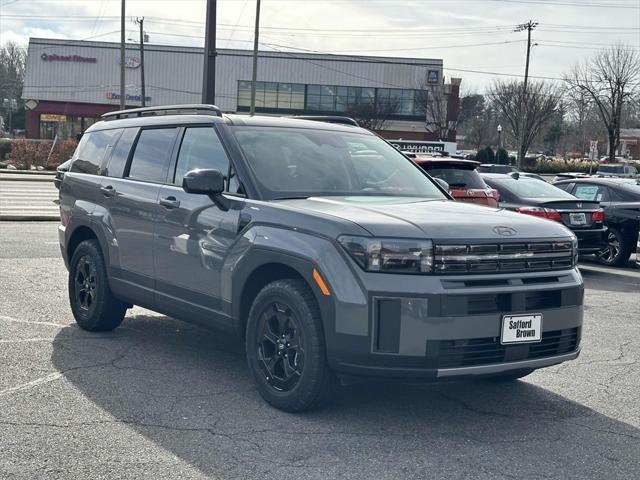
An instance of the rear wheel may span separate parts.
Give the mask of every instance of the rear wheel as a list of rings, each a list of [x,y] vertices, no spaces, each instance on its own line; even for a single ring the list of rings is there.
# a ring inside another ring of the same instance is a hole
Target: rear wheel
[[[609,266],[621,266],[626,264],[630,257],[633,246],[633,242],[626,238],[619,229],[610,227],[608,231],[607,240],[607,246],[596,254],[598,259],[601,264]]]
[[[78,325],[85,330],[94,331],[107,331],[115,329],[122,322],[128,305],[121,302],[114,297],[109,287],[105,263],[97,241],[93,240],[87,240],[80,243],[74,252],[70,263],[68,287],[71,310]]]
[[[262,397],[273,406],[284,411],[297,412],[319,407],[327,403],[334,393],[337,379],[327,366],[320,312],[312,293],[303,280],[287,279],[273,282],[264,287],[256,297],[250,311],[246,335],[246,350],[248,365]]]

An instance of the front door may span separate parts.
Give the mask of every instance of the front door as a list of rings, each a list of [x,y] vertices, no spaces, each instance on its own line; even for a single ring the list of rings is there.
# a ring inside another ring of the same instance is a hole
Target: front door
[[[158,200],[159,208],[159,218],[155,228],[154,245],[156,288],[156,299],[159,310],[179,317],[225,328],[231,326],[229,317],[223,313],[221,293],[221,272],[228,250],[237,237],[240,214],[241,202],[234,202],[228,211],[221,210],[207,195],[188,194],[181,187],[184,174],[195,168],[217,169],[227,176],[230,169],[229,160],[213,126],[185,128],[182,134],[174,172],[167,184],[161,187]]]

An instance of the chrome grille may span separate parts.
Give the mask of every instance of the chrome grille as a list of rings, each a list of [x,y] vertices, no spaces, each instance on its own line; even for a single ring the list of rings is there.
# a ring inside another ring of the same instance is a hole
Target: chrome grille
[[[543,271],[566,269],[574,266],[575,258],[574,246],[571,240],[565,241],[531,242],[524,242],[496,244],[437,244],[434,248],[434,273],[479,273]]]

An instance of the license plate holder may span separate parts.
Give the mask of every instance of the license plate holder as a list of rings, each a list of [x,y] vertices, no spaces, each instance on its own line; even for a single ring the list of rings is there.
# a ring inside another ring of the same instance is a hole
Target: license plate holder
[[[501,334],[501,344],[506,345],[510,344],[537,343],[541,341],[543,314],[520,314],[518,315],[504,315],[502,319]]]
[[[587,222],[585,213],[570,213],[569,215],[570,223],[571,225],[580,226],[586,225]]]

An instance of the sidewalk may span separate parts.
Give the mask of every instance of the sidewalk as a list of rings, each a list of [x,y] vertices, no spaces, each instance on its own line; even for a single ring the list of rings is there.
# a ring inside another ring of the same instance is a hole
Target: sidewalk
[[[59,220],[59,208],[56,202],[58,198],[58,192],[53,183],[53,175],[33,175],[8,174],[0,173],[0,221],[34,221]]]

